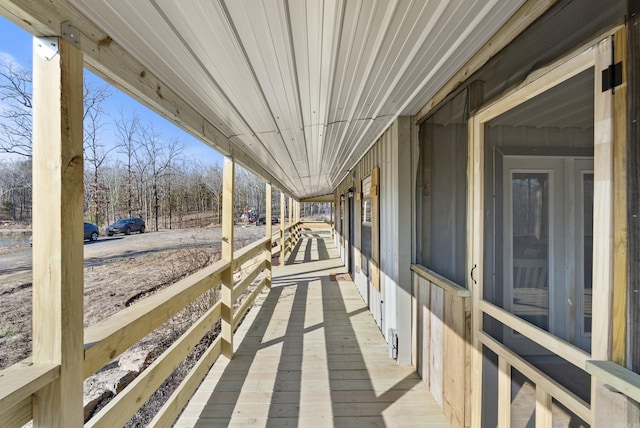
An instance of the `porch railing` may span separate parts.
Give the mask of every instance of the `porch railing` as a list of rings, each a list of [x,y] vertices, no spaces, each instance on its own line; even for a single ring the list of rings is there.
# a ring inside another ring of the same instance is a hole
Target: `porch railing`
[[[219,261],[100,322],[84,330],[85,344],[83,374],[85,379],[107,364],[209,290],[225,285],[222,280],[224,274],[242,268],[247,275],[234,282],[230,291],[233,306],[232,331],[236,329],[260,292],[266,287],[270,287],[271,275],[271,257],[275,247],[271,244],[277,233],[234,252],[233,262]],[[221,301],[218,301],[148,367],[86,423],[86,427],[108,427],[124,425],[174,371],[180,363],[200,341],[221,319]],[[42,389],[59,377],[60,369],[59,365],[34,365],[27,359],[0,372],[0,420],[5,427],[20,426],[32,420],[32,408],[38,401],[37,396]],[[151,426],[170,426],[180,413],[197,387],[221,352],[221,343],[224,338],[222,332],[208,348],[151,422]],[[286,228],[283,246],[289,254],[298,242],[300,226],[296,223]],[[247,294],[248,287],[257,282],[255,288]]]
[[[421,265],[412,265],[413,301],[413,357],[416,368],[431,391],[435,399],[454,427],[471,426],[471,419],[478,417],[471,409],[471,358],[473,350],[471,315],[471,292]],[[594,426],[593,407],[560,383],[484,332],[477,332],[479,342],[498,356],[498,426],[510,426],[512,367],[535,384],[536,403],[536,419],[548,421],[554,399],[589,425]],[[517,331],[577,367],[587,372],[611,389],[635,401],[640,403],[640,375],[624,368],[611,361],[592,361],[590,354],[535,326],[485,300],[481,300],[476,310]],[[481,426],[479,421],[472,426]]]
[[[589,425],[593,426],[593,417],[590,405],[573,392],[492,337],[479,330],[478,335],[479,342],[498,356],[498,419],[500,424],[510,420],[511,412],[511,394],[512,368],[517,370],[535,384],[536,403],[536,419],[545,420],[550,419],[553,399],[559,402]],[[493,304],[485,300],[480,300],[478,309],[485,314],[559,356],[566,361],[583,370],[590,355],[581,349],[561,339]]]
[[[471,295],[470,291],[420,265],[412,265],[413,318],[412,323],[413,336],[412,343],[414,365],[453,427],[470,427],[471,357]]]
[[[286,255],[291,254],[300,237],[301,233],[301,227],[300,223],[295,223],[279,231],[280,237],[280,245],[281,259],[285,259]]]

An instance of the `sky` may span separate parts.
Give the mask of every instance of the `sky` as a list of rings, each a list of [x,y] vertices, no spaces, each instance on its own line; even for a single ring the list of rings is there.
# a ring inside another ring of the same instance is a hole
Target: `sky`
[[[217,163],[221,165],[223,157],[217,152],[130,97],[114,87],[110,87],[113,93],[104,105],[106,113],[111,116],[104,121],[109,124],[105,127],[102,137],[102,142],[107,150],[113,146],[112,136],[113,130],[112,125],[113,119],[118,117],[120,108],[127,114],[137,113],[141,118],[143,123],[152,122],[155,130],[160,133],[162,138],[167,141],[177,139],[183,142],[185,148],[184,152],[186,159],[196,159],[207,164]],[[29,34],[0,15],[0,58],[9,58],[28,69],[32,69],[32,49],[33,37]],[[106,84],[102,79],[85,70],[85,78],[88,83]],[[0,153],[0,159],[8,155]]]

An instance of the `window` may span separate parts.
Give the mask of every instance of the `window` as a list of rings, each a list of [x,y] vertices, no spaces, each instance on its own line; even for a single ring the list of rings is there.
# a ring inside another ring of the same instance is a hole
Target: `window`
[[[372,210],[371,189],[371,175],[362,180],[361,219],[362,217],[361,226],[361,268],[363,273],[368,276],[369,259],[371,258]]]

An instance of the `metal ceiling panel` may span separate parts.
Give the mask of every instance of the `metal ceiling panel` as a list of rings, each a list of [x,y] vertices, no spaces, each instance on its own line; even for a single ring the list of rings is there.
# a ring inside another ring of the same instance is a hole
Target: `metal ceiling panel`
[[[469,7],[467,15],[471,20],[466,27],[456,28],[460,35],[454,43],[445,43],[446,48],[438,55],[433,55],[430,49],[424,49],[415,59],[415,64],[409,68],[415,71],[414,75],[404,81],[404,87],[397,88],[398,99],[406,100],[397,115],[414,115],[424,104],[423,100],[431,98],[453,75],[457,70],[464,66],[467,60],[487,42],[496,29],[501,27],[509,16],[514,14],[522,5],[522,1],[505,2],[501,1],[493,1],[480,4],[478,9]],[[419,69],[427,69],[429,73],[420,73]],[[431,65],[427,65],[428,61],[433,61]]]
[[[280,130],[301,129],[303,125],[299,102],[299,93],[297,85],[294,60],[290,49],[282,49],[283,46],[290,46],[291,43],[287,20],[288,13],[284,3],[276,1],[271,1],[262,3],[254,2],[250,4],[238,1],[227,3],[229,15],[233,21],[246,55],[277,125]]]
[[[365,153],[397,116],[414,114],[499,28],[525,0],[196,0],[185,2],[170,0],[66,0],[193,107],[204,118],[214,125],[254,162],[302,198],[326,194]]]

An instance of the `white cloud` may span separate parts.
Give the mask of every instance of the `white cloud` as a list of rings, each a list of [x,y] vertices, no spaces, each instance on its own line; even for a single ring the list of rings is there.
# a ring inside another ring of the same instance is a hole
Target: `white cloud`
[[[22,68],[24,67],[13,55],[7,52],[0,52],[0,62],[4,64],[15,66]]]

